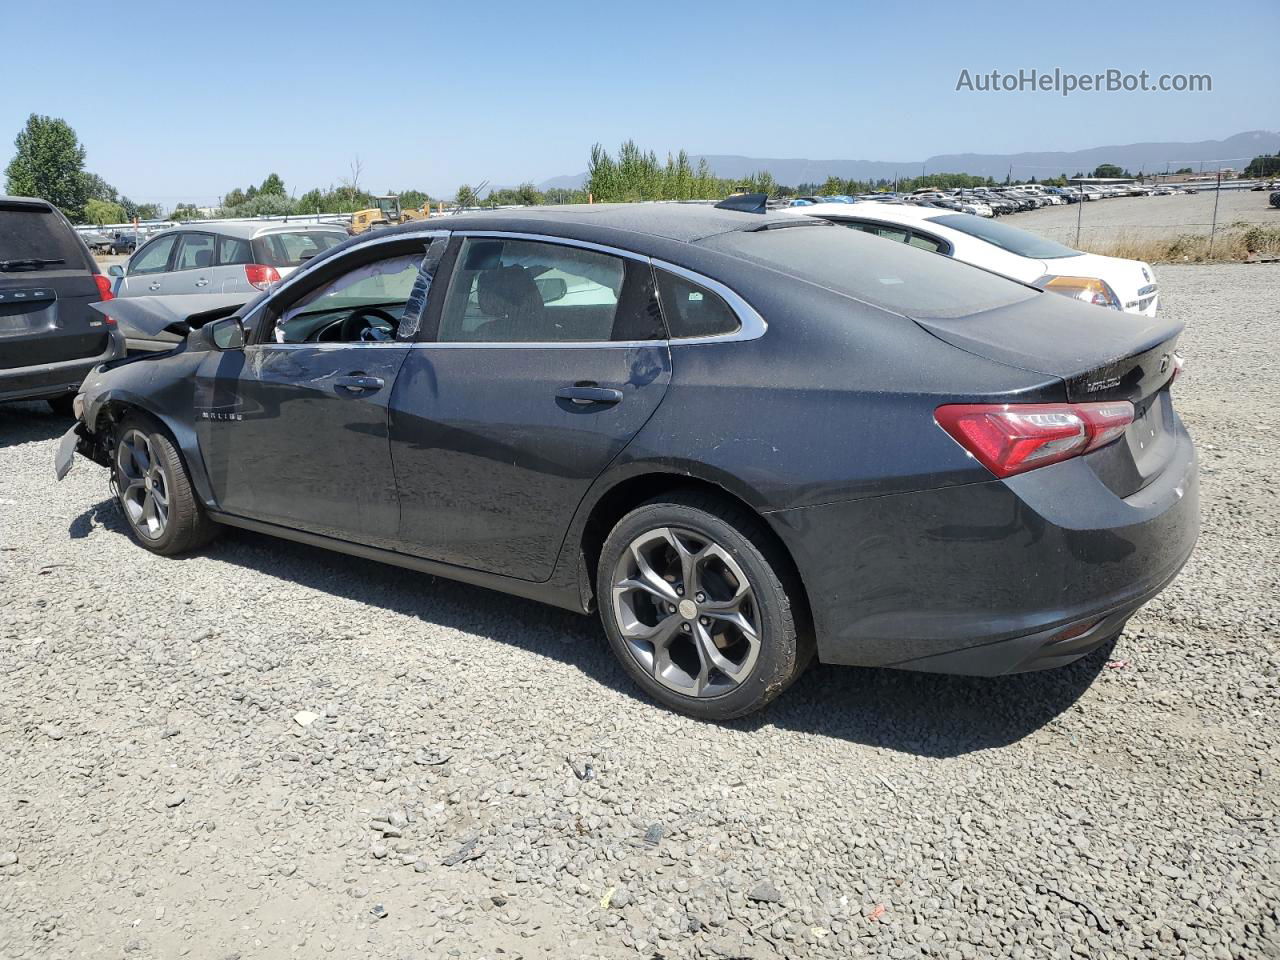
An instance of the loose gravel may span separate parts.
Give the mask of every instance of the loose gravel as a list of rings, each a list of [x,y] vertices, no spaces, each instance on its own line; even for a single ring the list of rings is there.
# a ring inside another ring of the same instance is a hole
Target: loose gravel
[[[658,709],[631,688],[591,620],[464,586],[243,533],[229,533],[197,557],[163,560],[135,547],[108,496],[104,471],[82,461],[62,485],[52,482],[54,440],[68,425],[32,403],[0,409],[0,957],[12,957],[771,958],[1196,957],[1247,960],[1280,956],[1280,580],[1276,470],[1280,267],[1231,265],[1160,269],[1166,315],[1188,321],[1178,404],[1202,451],[1204,530],[1197,552],[1176,584],[1137,615],[1115,647],[1058,672],[985,680],[818,666],[762,716],[726,725],[702,724]]]
[[[1208,235],[1214,222],[1214,191],[1202,191],[1195,194],[1137,197],[1118,197],[1086,202],[1082,205],[1055,205],[1005,216],[1001,221],[1048,237],[1072,247],[1110,244],[1120,235],[1142,240],[1172,239],[1185,234]],[[1280,227],[1280,210],[1269,205],[1269,193],[1244,190],[1223,190],[1219,199],[1216,224],[1219,233],[1237,224]],[[1077,219],[1080,229],[1077,243]]]

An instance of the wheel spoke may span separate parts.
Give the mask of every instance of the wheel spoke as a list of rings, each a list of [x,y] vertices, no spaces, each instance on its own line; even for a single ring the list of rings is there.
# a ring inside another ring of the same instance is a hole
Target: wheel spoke
[[[666,580],[653,569],[637,543],[633,543],[630,548],[631,555],[636,565],[636,576],[628,581],[658,597],[669,602],[675,602],[679,599],[673,585]]]
[[[655,648],[669,646],[672,636],[678,629],[681,619],[676,615],[672,614],[666,616],[656,624],[652,626],[636,621],[620,626],[622,633],[630,639],[646,641],[654,644]]]
[[[680,535],[669,529],[664,532],[676,553],[679,560],[681,571],[681,582],[685,596],[692,596],[699,590],[699,579],[698,570],[699,562],[702,552],[691,551],[681,539]]]
[[[694,637],[701,665],[698,680],[699,691],[705,686],[712,667],[736,683],[741,681],[749,670],[754,661],[754,657],[748,657],[741,663],[737,663],[724,656],[710,633],[702,624],[698,623],[694,627]]]

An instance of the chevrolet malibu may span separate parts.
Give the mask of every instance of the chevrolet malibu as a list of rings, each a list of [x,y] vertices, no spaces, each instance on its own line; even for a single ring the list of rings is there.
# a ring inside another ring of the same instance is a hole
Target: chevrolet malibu
[[[226,524],[493,588],[600,617],[612,649],[638,685],[664,705],[704,719],[727,719],[761,708],[813,661],[988,676],[1067,664],[1117,637],[1130,616],[1171,581],[1191,552],[1199,528],[1196,453],[1172,405],[1179,323],[1097,309],[952,260],[807,217],[690,205],[581,206],[454,216],[357,237],[315,257],[276,287],[241,306],[210,297],[146,298],[101,304],[135,323],[187,333],[173,351],[105,364],[89,376],[76,402],[79,420],[58,449],[60,477],[78,452],[108,469],[120,507],[139,545],[166,556],[199,548]]]

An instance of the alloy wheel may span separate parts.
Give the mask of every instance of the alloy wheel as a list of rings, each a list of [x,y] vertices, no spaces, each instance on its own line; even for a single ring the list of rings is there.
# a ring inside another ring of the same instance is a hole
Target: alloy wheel
[[[119,500],[133,528],[141,535],[154,541],[162,537],[168,524],[169,504],[169,486],[165,472],[157,457],[149,436],[140,430],[132,429],[123,434],[117,449],[116,465],[118,474],[117,483]]]
[[[673,527],[660,527],[636,537],[623,552],[613,572],[612,601],[615,623],[632,656],[657,682],[683,695],[702,698],[719,696],[739,686],[752,673],[761,647],[760,618],[753,588],[743,570],[729,552],[702,533]]]

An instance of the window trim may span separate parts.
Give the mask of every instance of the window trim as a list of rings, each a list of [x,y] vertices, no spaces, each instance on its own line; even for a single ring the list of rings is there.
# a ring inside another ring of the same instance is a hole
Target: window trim
[[[917,228],[913,225],[899,224],[889,221],[882,221],[870,219],[863,217],[842,217],[835,216],[824,218],[843,225],[864,225],[876,227],[889,227],[903,230],[908,235],[904,241],[895,241],[910,245],[910,239],[914,234],[939,244],[939,250],[924,252],[931,252],[950,257],[954,256],[954,246],[951,242],[940,236]]]
[[[738,317],[739,329],[731,333],[697,337],[677,338],[669,336],[659,339],[636,340],[560,341],[498,341],[464,342],[427,340],[413,346],[442,349],[585,349],[650,347],[661,344],[688,345],[745,341],[759,338],[767,331],[767,324],[761,315],[739,295],[724,284],[684,267],[628,250],[573,238],[533,233],[497,230],[461,230],[452,232],[452,237],[463,238],[472,237],[520,240],[581,248],[627,259],[647,265],[651,269],[663,269],[710,290],[720,296]],[[454,274],[451,269],[449,283],[453,282]]]

